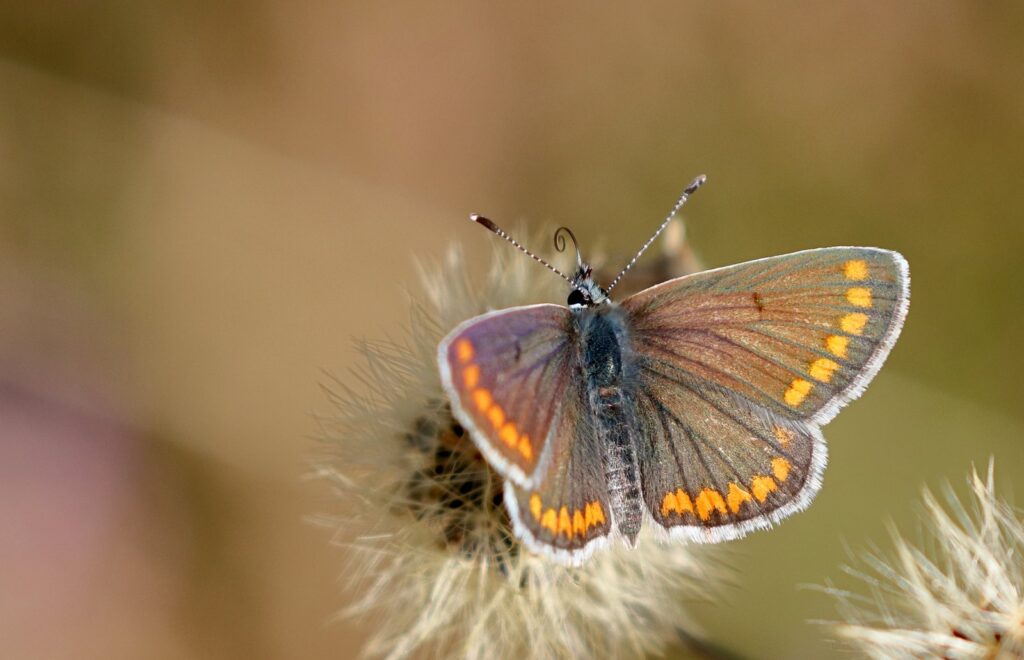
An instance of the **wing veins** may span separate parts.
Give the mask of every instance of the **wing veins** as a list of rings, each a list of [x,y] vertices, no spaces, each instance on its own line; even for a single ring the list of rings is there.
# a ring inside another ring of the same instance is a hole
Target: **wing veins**
[[[659,414],[667,414],[691,438],[687,438],[695,448],[709,476],[708,485],[718,487],[714,482],[713,474],[699,449],[701,442],[711,448],[718,455],[720,460],[732,474],[736,484],[746,486],[743,475],[733,464],[722,448],[718,446],[706,436],[696,431],[694,427],[684,422],[680,418],[665,407],[661,402],[655,401],[655,405],[659,408]],[[762,514],[772,510],[766,507],[760,502],[755,502],[751,500],[751,504]],[[679,460],[674,443],[670,443],[674,456],[679,465]],[[685,474],[680,465],[680,471],[681,479],[685,480]],[[682,484],[688,492],[692,492],[687,483]]]
[[[796,459],[793,455],[783,447],[778,440],[761,434],[758,430],[748,424],[743,420],[733,415],[707,396],[698,388],[683,380],[678,379],[651,369],[647,369],[652,373],[689,391],[737,425],[765,443],[787,459]],[[744,403],[749,406],[755,411],[759,409],[764,412],[771,412],[757,404],[744,399]]]
[[[771,365],[772,364],[788,372],[792,375],[800,377],[808,376],[804,372],[798,371],[793,368],[759,353],[741,344],[710,329],[699,331],[705,334],[709,334],[740,350],[750,353]],[[767,375],[772,375],[766,370],[760,370]],[[781,384],[785,385],[785,381],[780,381]]]
[[[763,396],[767,400],[774,401],[778,398],[744,378],[729,373],[712,365],[678,353],[670,350],[665,350],[669,355],[681,361],[685,361],[698,366],[703,367],[712,373],[716,373],[722,376],[726,379],[741,383]],[[648,355],[646,359],[655,361],[659,363],[681,371],[686,371],[677,367],[667,360],[660,358]],[[734,357],[723,351],[717,351],[721,354],[730,358]],[[778,383],[784,387],[785,381],[779,380]]]
[[[643,396],[649,401],[649,405],[658,413],[658,422],[661,428],[665,443],[670,447],[672,454],[677,466],[680,477],[681,485],[687,492],[691,492],[690,487],[683,464],[676,447],[672,440],[672,434],[669,429],[666,414],[666,408],[663,404],[648,393],[643,391]],[[690,443],[694,444],[691,439],[687,438]]]

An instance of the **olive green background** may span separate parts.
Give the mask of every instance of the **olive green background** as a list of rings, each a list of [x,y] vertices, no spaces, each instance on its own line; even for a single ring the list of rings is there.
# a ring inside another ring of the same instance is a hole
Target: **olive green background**
[[[1008,497],[1023,478],[1024,209],[1024,5],[1018,2],[838,3],[506,3],[319,3],[236,1],[3,3],[0,12],[0,391],[7,399],[0,438],[6,477],[0,480],[0,568],[15,587],[0,589],[0,635],[7,657],[347,658],[366,633],[358,623],[327,623],[345,601],[335,582],[343,561],[326,532],[302,522],[303,515],[338,509],[325,486],[305,482],[317,428],[311,413],[329,411],[317,383],[359,362],[350,339],[397,337],[409,314],[405,291],[417,289],[414,258],[438,256],[453,241],[464,243],[481,273],[493,239],[464,220],[474,210],[509,225],[570,225],[583,244],[625,253],[642,244],[689,179],[704,171],[710,180],[685,210],[690,239],[709,267],[827,245],[872,245],[900,250],[912,266],[912,304],[903,335],[870,390],[827,428],[831,457],[823,489],[809,511],[721,550],[736,583],[710,602],[689,603],[713,638],[744,657],[826,657],[838,651],[809,620],[835,615],[828,598],[800,586],[839,578],[847,550],[885,542],[887,520],[916,535],[921,486],[963,481],[970,467],[996,456],[997,484]]]

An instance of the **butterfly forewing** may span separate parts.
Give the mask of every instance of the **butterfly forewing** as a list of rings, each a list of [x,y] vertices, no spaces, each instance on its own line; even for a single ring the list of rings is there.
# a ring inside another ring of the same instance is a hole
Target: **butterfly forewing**
[[[635,356],[635,385],[640,470],[646,506],[657,523],[691,540],[716,541],[739,536],[749,529],[764,526],[807,505],[817,489],[827,456],[819,427],[862,391],[890,350],[906,314],[909,284],[905,260],[896,253],[868,248],[827,248],[756,261],[676,279],[644,291],[622,302],[629,316],[631,345]]]
[[[494,312],[472,319],[456,329],[440,344],[439,353],[443,383],[449,394],[456,418],[470,430],[471,436],[496,471],[506,477],[505,498],[516,534],[531,548],[563,563],[580,563],[613,529],[603,468],[604,451],[592,423],[577,345],[577,326],[569,309],[553,305],[538,305]]]
[[[880,366],[901,328],[908,300],[907,264],[898,253],[870,248],[825,248],[754,261],[672,280],[639,293],[622,302],[631,319],[631,339],[646,368],[681,371],[724,388],[783,417],[824,423],[837,412],[841,405],[858,395]]]
[[[565,415],[564,392],[574,378],[572,362],[576,355],[571,311],[558,305],[535,305],[492,312],[467,321],[451,332],[439,345],[441,376],[457,419],[470,430],[472,437],[493,467],[504,476],[524,486],[532,484],[532,477],[544,458],[549,437]]]

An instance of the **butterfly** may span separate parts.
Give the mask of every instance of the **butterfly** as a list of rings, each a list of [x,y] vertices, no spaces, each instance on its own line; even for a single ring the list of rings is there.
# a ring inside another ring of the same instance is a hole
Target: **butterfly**
[[[515,534],[529,549],[562,564],[579,565],[600,548],[620,539],[632,548],[642,527],[649,524],[661,538],[708,544],[738,538],[755,529],[766,528],[807,507],[821,486],[827,451],[821,428],[847,403],[859,396],[880,368],[900,333],[909,306],[909,267],[898,252],[868,247],[831,247],[766,258],[671,279],[615,303],[609,296],[618,282],[706,179],[701,175],[684,190],[668,217],[606,290],[597,283],[576,246],[576,272],[569,277],[518,243],[491,221],[475,214],[472,218],[569,282],[567,305],[536,304],[491,311],[461,323],[440,342],[437,353],[441,379],[455,418],[463,425],[489,464],[505,479],[504,500]],[[577,241],[564,226],[555,233],[556,249],[565,249],[565,234]]]

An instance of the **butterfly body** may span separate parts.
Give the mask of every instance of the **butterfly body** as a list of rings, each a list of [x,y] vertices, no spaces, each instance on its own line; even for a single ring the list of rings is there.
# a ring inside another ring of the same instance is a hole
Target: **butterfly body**
[[[807,508],[820,486],[828,452],[820,428],[863,391],[894,345],[909,306],[909,269],[899,253],[875,248],[834,247],[772,257],[668,280],[616,303],[597,285],[580,256],[566,306],[541,304],[492,311],[461,323],[438,346],[438,368],[454,414],[493,468],[505,479],[504,501],[517,536],[529,548],[562,563],[580,564],[596,550],[621,538],[631,547],[644,526],[662,539],[709,543],[737,538]]]
[[[610,302],[575,311],[575,321],[580,327],[582,360],[587,386],[587,402],[603,451],[603,463],[612,512],[618,526],[618,531],[633,545],[643,520],[642,495],[639,484],[633,417],[633,398],[630,386],[630,376],[635,373],[632,353],[629,346],[627,320],[621,308]]]

